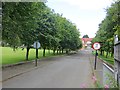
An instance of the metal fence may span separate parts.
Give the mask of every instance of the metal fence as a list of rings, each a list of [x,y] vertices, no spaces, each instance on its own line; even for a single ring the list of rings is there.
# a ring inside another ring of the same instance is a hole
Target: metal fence
[[[115,79],[114,78],[114,70],[105,63],[103,63],[103,85],[107,85],[106,84],[110,86],[111,86],[111,80]]]

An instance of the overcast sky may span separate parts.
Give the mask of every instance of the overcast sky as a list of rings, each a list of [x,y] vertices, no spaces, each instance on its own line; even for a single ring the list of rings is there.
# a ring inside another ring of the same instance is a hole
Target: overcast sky
[[[77,28],[80,30],[81,36],[81,37],[86,34],[88,34],[88,36],[92,38],[94,37],[97,30],[98,30],[98,26],[105,17],[106,15],[105,8],[109,7],[113,1],[114,0],[48,0],[48,2],[46,3],[49,8],[50,6],[50,8],[55,10],[56,13],[63,14],[63,17],[65,17],[71,21],[76,24]]]

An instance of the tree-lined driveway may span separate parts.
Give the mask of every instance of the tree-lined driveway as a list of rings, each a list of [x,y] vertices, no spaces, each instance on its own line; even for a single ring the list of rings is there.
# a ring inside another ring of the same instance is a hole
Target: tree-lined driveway
[[[3,82],[3,88],[77,88],[86,87],[91,88],[89,87],[94,87],[92,79],[92,69],[90,63],[89,57],[91,52],[91,50],[87,49],[85,50],[81,50],[76,54],[69,55],[65,56],[60,56],[51,60],[47,60],[47,63],[40,67],[31,71],[15,77]]]

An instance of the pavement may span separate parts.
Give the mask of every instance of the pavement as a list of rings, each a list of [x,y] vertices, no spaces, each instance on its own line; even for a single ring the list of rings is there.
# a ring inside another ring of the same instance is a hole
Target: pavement
[[[95,57],[96,56],[92,55],[90,56],[90,60],[93,72],[93,75],[96,77],[97,81],[98,82],[100,87],[103,87],[103,72],[104,74],[103,69],[103,63],[98,57],[97,59],[96,66],[96,70],[94,69]],[[99,87],[98,86],[98,88],[99,88]]]
[[[38,65],[36,68],[34,62],[30,62],[23,64],[18,65],[4,68],[2,70],[2,84],[3,88],[95,88],[95,86],[92,77],[94,73],[93,66],[94,60],[94,56],[91,54],[92,50],[90,49],[84,49],[86,50],[81,50],[77,52],[79,53],[69,55],[52,57],[41,60],[38,61]],[[96,65],[98,66],[96,67],[100,69],[98,71],[98,69],[94,72],[100,77],[101,76],[103,76],[99,73],[101,73],[102,69],[100,65]],[[101,81],[102,77],[100,79]]]

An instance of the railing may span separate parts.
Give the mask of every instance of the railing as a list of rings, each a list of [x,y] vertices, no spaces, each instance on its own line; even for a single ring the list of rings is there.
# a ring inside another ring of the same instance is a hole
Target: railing
[[[114,70],[105,63],[103,63],[103,85],[107,85],[106,84],[110,86],[111,86],[111,82],[110,84],[111,80],[114,80],[112,78],[115,78],[114,77]],[[111,78],[109,77],[113,77]]]

